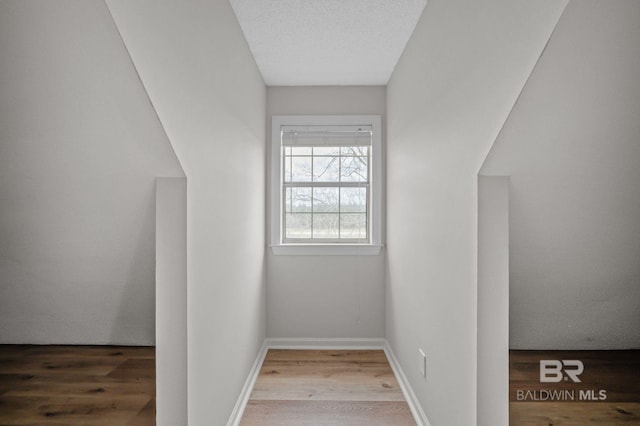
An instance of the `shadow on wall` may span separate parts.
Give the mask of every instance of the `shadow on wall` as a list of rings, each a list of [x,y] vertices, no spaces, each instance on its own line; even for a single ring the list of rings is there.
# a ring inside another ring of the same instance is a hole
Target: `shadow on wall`
[[[155,319],[155,278],[156,198],[153,188],[145,196],[144,204],[141,199],[137,226],[138,234],[135,240],[135,247],[131,248],[130,264],[124,281],[119,289],[119,300],[117,313],[112,326],[111,341],[117,344],[129,344],[145,346],[155,344],[155,321],[150,319]],[[135,341],[131,340],[132,335],[142,336]]]

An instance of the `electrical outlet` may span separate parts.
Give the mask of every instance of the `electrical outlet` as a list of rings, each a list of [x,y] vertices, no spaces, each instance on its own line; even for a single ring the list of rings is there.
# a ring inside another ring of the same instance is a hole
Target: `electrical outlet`
[[[426,378],[426,356],[423,350],[419,348],[419,370],[422,376],[422,377]]]

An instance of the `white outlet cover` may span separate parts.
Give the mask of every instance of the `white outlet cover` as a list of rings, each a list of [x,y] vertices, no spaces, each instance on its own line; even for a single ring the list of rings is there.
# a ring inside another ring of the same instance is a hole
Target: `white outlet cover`
[[[422,376],[426,378],[426,356],[423,350],[419,348],[419,369]]]

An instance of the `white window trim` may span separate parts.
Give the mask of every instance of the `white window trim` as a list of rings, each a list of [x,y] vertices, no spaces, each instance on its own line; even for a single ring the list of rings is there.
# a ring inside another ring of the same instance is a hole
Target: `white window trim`
[[[272,117],[271,174],[271,242],[270,246],[276,255],[378,255],[382,246],[381,236],[382,222],[382,164],[381,115],[348,115],[334,116],[324,115],[320,116],[302,115],[291,116],[275,115]],[[344,244],[308,243],[302,244],[282,243],[282,213],[281,209],[282,201],[281,179],[282,175],[281,152],[281,129],[282,125],[371,125],[373,130],[372,140],[371,167],[372,180],[371,185],[371,236],[370,243],[356,244]]]

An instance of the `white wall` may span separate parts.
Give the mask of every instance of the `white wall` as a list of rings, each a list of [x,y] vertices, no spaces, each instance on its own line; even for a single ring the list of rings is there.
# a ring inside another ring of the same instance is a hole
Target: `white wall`
[[[108,4],[137,69],[187,175],[188,183],[188,306],[189,424],[225,424],[265,337],[264,251],[265,243],[265,87],[228,1],[144,1],[109,0]]]
[[[310,337],[315,338],[367,338],[384,336],[384,280],[385,260],[384,249],[376,256],[295,256],[275,255],[267,249],[267,335],[272,338]],[[271,135],[271,116],[279,115],[385,115],[385,88],[378,86],[342,87],[269,87],[267,91],[267,146],[270,159]],[[271,168],[269,163],[267,176],[271,176]],[[271,241],[269,234],[266,241]]]
[[[387,235],[386,336],[431,423],[436,426],[476,424],[476,381],[477,173],[546,42],[565,4],[557,1],[528,1],[498,0],[479,2],[468,0],[430,0],[393,74],[387,89]],[[418,348],[424,348],[427,358],[427,378],[423,380],[418,369]]]
[[[510,264],[510,345],[516,349],[611,349],[640,348],[640,86],[640,2],[629,0],[616,1],[580,0],[569,4],[550,42],[484,165],[482,174],[511,174]]]
[[[509,211],[509,177],[499,176],[480,176],[478,180],[478,325],[477,350],[478,354],[477,373],[477,426],[507,426],[509,422]]]
[[[187,183],[185,178],[157,178],[156,183],[156,424],[169,426],[185,424],[188,416],[188,389],[187,376],[188,372],[187,303]]]
[[[155,176],[183,176],[182,171],[133,67],[106,6],[102,1],[55,1],[4,0],[0,4],[0,343],[115,344],[154,345],[154,286]]]

